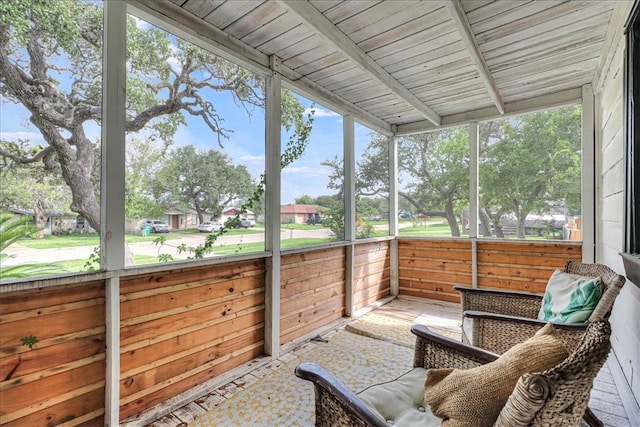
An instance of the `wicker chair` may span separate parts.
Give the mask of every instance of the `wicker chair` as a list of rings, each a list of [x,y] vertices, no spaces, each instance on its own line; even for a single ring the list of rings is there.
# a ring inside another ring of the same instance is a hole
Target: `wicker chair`
[[[462,341],[500,355],[516,344],[524,341],[534,335],[546,322],[536,319],[543,299],[542,295],[519,292],[472,288],[460,286],[453,287],[461,293],[462,325]],[[604,291],[595,309],[586,323],[572,324],[554,323],[554,328],[567,347],[572,350],[577,344],[584,332],[589,321],[600,318],[609,318],[613,304],[626,280],[624,276],[618,274],[606,266],[600,264],[569,261],[564,265],[564,272],[594,277],[600,277],[604,286]]]
[[[607,320],[595,320],[590,324],[577,347],[563,362],[544,372],[525,374],[521,377],[494,425],[502,427],[527,426],[578,426],[583,418],[590,414],[587,406],[594,379],[610,352],[610,326]],[[374,409],[369,407],[356,395],[320,366],[312,363],[302,363],[296,367],[295,375],[315,384],[316,427],[354,426],[371,426],[388,427],[389,423]],[[415,350],[414,367],[431,368],[469,368],[495,360],[498,355],[433,333],[422,325],[412,326],[412,332],[417,336]],[[374,387],[385,387],[384,383]]]

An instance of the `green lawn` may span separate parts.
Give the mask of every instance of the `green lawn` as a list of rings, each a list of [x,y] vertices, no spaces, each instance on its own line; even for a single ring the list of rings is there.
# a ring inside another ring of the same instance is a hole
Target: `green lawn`
[[[20,245],[34,249],[48,249],[65,248],[83,246],[100,246],[99,236],[96,234],[69,234],[71,235],[57,236],[51,235],[45,236],[41,239],[24,239],[17,241]],[[139,242],[152,241],[159,236],[164,236],[168,240],[175,240],[180,238],[169,233],[160,235],[152,234],[147,237],[131,234],[124,235],[127,243],[134,243]]]
[[[265,246],[263,242],[256,242],[252,243],[244,243],[229,245],[215,245],[212,252],[217,255],[229,255],[243,253],[247,253],[264,251]],[[284,249],[326,243],[333,241],[327,238],[294,238],[292,239],[286,238],[281,240],[281,248]]]

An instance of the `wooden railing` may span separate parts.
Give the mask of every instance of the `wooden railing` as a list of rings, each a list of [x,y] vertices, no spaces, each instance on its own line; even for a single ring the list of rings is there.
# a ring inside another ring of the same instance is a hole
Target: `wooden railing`
[[[120,372],[109,374],[119,380],[120,420],[136,415],[195,386],[224,374],[263,353],[265,344],[267,255],[261,254],[249,259],[204,260],[200,263],[158,265],[124,273],[120,278],[119,310],[120,314],[119,351]],[[347,311],[355,312],[389,296],[392,288],[392,270],[397,267],[399,294],[458,302],[458,296],[451,288],[456,284],[490,287],[540,292],[554,268],[561,268],[567,259],[580,260],[581,247],[577,243],[552,241],[528,242],[492,240],[402,238],[397,240],[385,239],[287,251],[281,258],[280,280],[279,343],[284,345],[305,337],[341,319]],[[94,275],[83,280],[81,275],[22,284],[25,289],[0,292],[0,424],[4,426],[103,425],[105,418],[106,351],[105,289],[108,278],[96,280]],[[20,340],[31,335],[40,340],[32,349],[22,345]],[[393,260],[391,247],[398,244],[398,260]]]

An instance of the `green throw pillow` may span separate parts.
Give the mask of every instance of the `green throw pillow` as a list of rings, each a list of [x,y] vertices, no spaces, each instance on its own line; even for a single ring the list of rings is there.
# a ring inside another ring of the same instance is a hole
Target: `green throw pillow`
[[[589,277],[566,273],[557,268],[548,282],[543,299],[541,308],[538,315],[538,319],[550,322],[569,323],[581,323],[587,320],[595,308],[601,296],[601,279],[598,277]]]

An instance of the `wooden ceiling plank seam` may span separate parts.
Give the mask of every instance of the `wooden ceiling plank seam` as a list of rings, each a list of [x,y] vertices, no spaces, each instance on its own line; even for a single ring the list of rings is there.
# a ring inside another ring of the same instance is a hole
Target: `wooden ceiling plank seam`
[[[372,59],[377,60],[387,55],[393,54],[408,48],[414,45],[431,40],[441,35],[455,31],[455,29],[449,27],[448,23],[450,23],[449,14],[445,7],[441,7],[431,15],[415,19],[406,24],[359,43],[358,46],[369,55]]]
[[[339,79],[342,72],[346,72],[353,69],[357,69],[359,68],[346,58],[344,61],[337,63],[322,70],[316,70],[308,74],[307,73],[307,77],[314,81],[319,82],[326,78],[328,78],[332,80]]]
[[[544,68],[535,68],[528,69],[522,66],[517,68],[524,71],[518,75],[518,71],[501,73],[496,76],[496,80],[501,86],[506,84],[511,81],[525,81],[529,83],[537,81],[543,82],[547,79],[555,77],[561,79],[566,73],[579,72],[586,72],[593,73],[598,59],[597,55],[590,58],[584,58],[578,61],[566,64],[561,60],[557,62],[558,66],[552,69]]]
[[[313,28],[321,35],[327,39],[330,43],[343,52],[365,70],[392,90],[398,93],[405,101],[424,114],[426,118],[430,120],[435,124],[440,123],[440,118],[438,114],[423,103],[409,91],[398,82],[379,65],[368,56],[354,43],[345,35],[336,28],[335,25],[309,3],[290,0],[277,0],[281,4],[288,8],[299,16],[305,23]]]
[[[460,0],[452,0],[445,3],[451,15],[453,21],[473,61],[490,97],[494,102],[499,112],[504,113],[504,104],[498,88],[493,78],[490,70],[483,57],[477,41],[465,14]]]
[[[512,32],[505,33],[499,37],[484,38],[480,35],[476,35],[479,44],[481,48],[485,52],[510,44],[526,40],[530,40],[535,41],[537,37],[550,37],[550,33],[556,33],[556,36],[568,33],[574,31],[580,32],[582,28],[600,23],[606,25],[607,17],[602,14],[608,8],[601,6],[597,9],[592,7],[581,11],[581,19],[575,16],[570,17],[566,14],[559,16],[554,16],[549,19],[535,22],[522,23],[522,26],[514,27]],[[603,1],[596,4],[605,4],[609,2]]]
[[[435,2],[431,2],[417,1],[414,6],[396,10],[387,17],[382,15],[381,20],[376,22],[376,25],[368,25],[356,31],[349,33],[348,36],[366,52],[360,45],[368,40],[407,25],[411,22],[421,17],[427,16],[440,6]],[[425,26],[417,26],[417,29],[423,28]]]
[[[593,35],[595,36],[585,38],[581,37],[567,44],[548,46],[541,46],[537,44],[524,51],[509,52],[487,61],[494,73],[500,70],[510,67],[526,63],[527,59],[535,60],[539,60],[546,57],[553,57],[569,53],[575,50],[586,50],[584,49],[598,50],[602,45],[603,40],[600,34]]]
[[[342,3],[343,0],[310,0],[319,11],[323,13],[341,3]]]
[[[461,51],[465,50],[465,46],[455,30],[452,29],[448,32],[444,32],[436,37],[414,45],[410,47],[399,49],[397,51],[385,56],[373,59],[384,67],[395,62],[412,58],[439,57],[447,54],[453,51]]]
[[[313,70],[323,69],[324,68],[345,60],[348,57],[341,52],[336,51],[327,55],[318,57],[316,59],[306,62],[302,62],[296,61],[295,67],[289,67],[292,69],[301,74],[306,75]],[[292,60],[288,60],[287,63],[291,64]]]
[[[559,55],[544,57],[535,60],[528,63],[517,64],[511,67],[502,69],[493,73],[497,81],[509,75],[523,76],[533,74],[542,69],[558,69],[558,67],[569,67],[573,64],[579,63],[588,60],[597,59],[600,53],[596,50],[584,48],[582,49],[577,49],[572,52]]]
[[[425,71],[424,73],[418,73],[401,78],[403,83],[412,90],[419,90],[423,89],[425,85],[431,85],[436,87],[447,81],[454,82],[468,80],[478,80],[479,76],[475,72],[475,66],[468,57],[456,60],[452,62],[448,62]]]
[[[321,85],[331,91],[339,91],[346,90],[350,89],[354,87],[361,87],[362,85],[367,83],[370,85],[377,83],[372,78],[365,73],[364,73],[359,69],[357,69],[353,72],[348,74],[344,73],[344,78],[337,80],[331,84],[323,84]]]
[[[475,34],[479,34],[493,29],[501,25],[507,24],[513,21],[525,19],[532,15],[540,13],[553,5],[551,2],[537,1],[522,1],[510,4],[503,2],[496,2],[489,6],[482,9],[483,14],[475,13],[467,13],[468,19]]]
[[[456,40],[438,47],[432,50],[421,52],[417,54],[398,56],[389,56],[377,62],[390,73],[393,73],[404,68],[411,67],[418,65],[424,64],[425,60],[430,61],[446,62],[448,58],[463,54],[469,57],[468,53],[463,42],[456,37]]]
[[[296,64],[295,68],[292,66],[289,68],[296,69],[302,66],[306,66],[310,64],[317,64],[320,62],[326,64],[323,66],[332,65],[326,60],[331,57],[331,61],[336,61],[336,59],[348,58],[348,55],[334,48],[325,44],[320,44],[309,50],[288,58],[286,62],[290,64]]]
[[[381,0],[359,0],[357,1],[343,1],[336,5],[330,9],[326,10],[322,13],[328,20],[337,24],[358,14],[381,2]],[[313,5],[313,2],[309,3]]]
[[[284,32],[280,33],[276,36],[272,36],[265,40],[260,41],[260,43],[253,46],[257,50],[273,55],[277,55],[280,52],[285,50],[304,39],[311,37],[315,37],[315,33],[303,25],[299,24],[294,27],[286,29]]]
[[[218,28],[225,31],[228,26],[233,24],[233,23],[263,3],[261,1],[247,0],[235,0],[231,1],[227,1],[203,19]]]
[[[317,38],[312,34],[303,38],[299,39],[292,40],[292,44],[288,46],[278,46],[277,48],[275,43],[271,44],[276,49],[266,51],[273,52],[272,55],[276,55],[284,61],[288,60],[318,47]]]
[[[521,19],[514,20],[508,23],[487,31],[475,33],[479,43],[484,43],[511,35],[523,30],[528,29],[554,21],[557,23],[565,23],[570,22],[568,17],[574,22],[604,13],[612,8],[606,1],[602,2],[579,1],[578,0],[565,2],[545,2],[551,6],[537,13]]]
[[[579,104],[582,100],[582,88],[578,87],[562,91],[512,102],[506,102],[504,115],[499,114],[495,106],[488,107],[456,114],[442,116],[441,128],[453,127],[466,124],[470,122],[481,122],[503,118],[508,118],[513,116],[551,109],[565,106]],[[404,135],[436,130],[439,128],[425,119],[420,122],[415,122],[405,125],[398,125],[396,135]]]
[[[473,79],[466,80],[454,83],[447,83],[439,85],[425,85],[417,90],[416,93],[421,99],[431,99],[435,97],[441,98],[450,93],[466,93],[482,89],[484,87],[481,82]]]
[[[263,52],[272,54],[279,50],[284,46],[288,46],[296,42],[300,39],[313,35],[313,32],[300,23],[295,17],[285,11],[277,17],[277,18],[256,29],[242,38],[241,41]]]
[[[394,20],[394,16],[400,11],[410,8],[415,8],[416,4],[419,4],[419,0],[405,1],[407,0],[396,0],[392,2],[380,2],[336,24],[335,25],[357,45],[357,42],[352,35],[364,29],[377,29],[380,22],[389,22]],[[376,31],[381,32],[386,31],[381,28]]]
[[[469,65],[473,66],[475,72],[475,66],[464,50],[458,53],[432,61],[427,64],[418,65],[401,69],[393,74],[397,79],[402,79],[411,76],[429,72],[431,70],[438,69],[438,72],[446,74],[453,71],[456,66],[465,66]]]
[[[212,12],[226,0],[202,1],[204,0],[188,0],[185,2],[181,2],[184,4],[179,4],[179,2],[174,2],[179,6],[199,17],[204,18]]]
[[[263,28],[273,21],[286,13],[285,11],[276,4],[272,2],[265,2],[260,5],[247,14],[230,25],[224,31],[233,35],[233,36],[250,45],[253,44],[244,39],[257,30]]]
[[[603,41],[598,32],[592,27],[586,27],[585,30],[590,34],[598,34],[598,40],[594,40],[590,37],[577,37],[569,36],[566,43],[560,44],[555,39],[533,40],[528,44],[524,42],[515,44],[513,48],[506,49],[500,48],[501,55],[497,55],[497,51],[492,51],[492,59],[487,59],[487,63],[491,65],[492,70],[494,66],[504,68],[506,62],[513,61],[519,64],[526,63],[531,56],[532,60],[544,57],[545,51],[554,52],[559,52],[563,50],[570,52],[572,46],[576,46],[580,43],[585,43],[589,42],[597,50],[601,49]],[[575,39],[582,39],[577,41]]]
[[[468,12],[472,12],[476,10],[486,6],[488,4],[496,3],[495,2],[495,0],[468,0],[469,1],[465,2],[466,5],[465,10]],[[503,2],[508,3],[515,1],[521,2],[523,0],[503,0]]]

